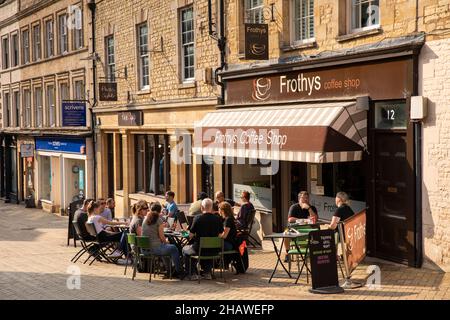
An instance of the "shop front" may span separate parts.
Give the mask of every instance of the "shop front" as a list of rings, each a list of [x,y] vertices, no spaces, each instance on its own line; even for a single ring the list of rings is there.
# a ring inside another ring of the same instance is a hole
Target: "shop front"
[[[238,68],[224,73],[223,78],[226,82],[226,105],[219,110],[208,114],[196,125],[194,153],[212,158],[223,167],[223,188],[229,197],[239,198],[240,190],[250,191],[259,215],[260,236],[275,231],[282,231],[286,224],[289,206],[296,201],[298,192],[304,189],[310,193],[311,203],[317,207],[321,219],[330,221],[335,209],[334,197],[337,192],[345,190],[350,196],[355,213],[367,208],[368,218],[367,232],[368,254],[415,266],[421,266],[421,255],[420,210],[416,210],[420,191],[417,187],[417,156],[420,152],[417,142],[416,125],[409,117],[411,96],[417,95],[417,47],[410,46],[364,59],[349,57],[330,63],[274,65],[249,69]]]
[[[35,196],[35,200],[41,205],[43,209],[50,212],[61,213],[69,206],[70,202],[75,201],[83,197],[91,197],[93,191],[92,154],[91,148],[92,142],[90,138],[44,137],[35,138],[35,160],[34,171],[36,172],[35,187],[36,191]]]
[[[18,171],[18,160],[17,139],[17,135],[8,134],[4,134],[2,141],[2,167],[3,171],[2,180],[2,195],[6,202],[19,203],[19,194]]]

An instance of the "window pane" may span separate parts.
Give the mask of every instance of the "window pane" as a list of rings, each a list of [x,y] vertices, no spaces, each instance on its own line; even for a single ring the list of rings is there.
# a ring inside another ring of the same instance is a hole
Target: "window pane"
[[[136,190],[137,191],[145,192],[144,186],[145,176],[145,136],[139,135],[137,136],[136,137]]]
[[[154,151],[155,145],[154,136],[152,135],[148,135],[147,138],[147,156],[146,160],[147,170],[147,176],[148,180],[147,182],[148,188],[148,192],[153,193],[155,193],[156,188],[155,187],[155,164]]]
[[[194,65],[194,29],[193,12],[193,8],[191,7],[185,9],[181,11],[181,26],[182,52],[182,56],[181,58],[183,70],[183,80],[189,80],[194,78],[194,71],[193,73]]]
[[[379,129],[406,129],[407,123],[406,105],[405,101],[391,101],[389,102],[381,102],[375,104],[375,127]]]

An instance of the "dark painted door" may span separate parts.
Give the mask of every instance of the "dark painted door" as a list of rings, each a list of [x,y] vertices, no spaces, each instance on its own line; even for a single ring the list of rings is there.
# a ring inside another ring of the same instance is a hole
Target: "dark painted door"
[[[406,132],[402,133],[396,132],[376,132],[374,139],[374,172],[375,176],[373,190],[373,205],[375,217],[375,250],[378,257],[402,263],[407,263],[414,260],[414,203],[413,199],[414,177],[412,169],[408,161],[407,154],[407,139]]]

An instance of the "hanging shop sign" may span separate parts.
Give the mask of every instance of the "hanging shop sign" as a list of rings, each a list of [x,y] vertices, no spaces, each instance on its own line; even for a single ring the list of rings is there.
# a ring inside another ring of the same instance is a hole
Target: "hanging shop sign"
[[[118,117],[118,122],[119,126],[139,126],[143,125],[143,116],[142,111],[127,111],[125,112],[119,112]]]
[[[116,101],[118,100],[117,93],[117,83],[113,82],[115,83],[99,83],[99,100],[102,101]]]
[[[86,127],[86,103],[83,101],[62,101],[62,125],[72,127]]]
[[[269,32],[267,24],[253,24],[245,23],[245,59],[250,60],[269,60],[269,37],[268,39]]]
[[[227,104],[240,104],[306,100],[342,97],[352,97],[368,95],[374,100],[393,99],[402,98],[413,92],[413,63],[411,59],[382,62],[374,62],[363,64],[322,69],[295,71],[289,71],[254,77],[242,77],[228,80],[224,77],[227,83]]]
[[[84,139],[77,139],[55,138],[36,138],[35,142],[36,150],[46,151],[61,152],[70,153],[85,154],[86,144]]]
[[[33,157],[34,155],[34,144],[21,144],[20,147],[20,153],[22,158],[26,158]]]

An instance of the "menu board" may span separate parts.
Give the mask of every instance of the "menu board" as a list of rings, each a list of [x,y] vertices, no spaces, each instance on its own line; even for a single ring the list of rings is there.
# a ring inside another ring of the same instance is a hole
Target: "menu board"
[[[334,288],[339,287],[337,268],[336,251],[335,239],[333,230],[317,230],[309,233],[309,245],[312,281],[312,289]]]

